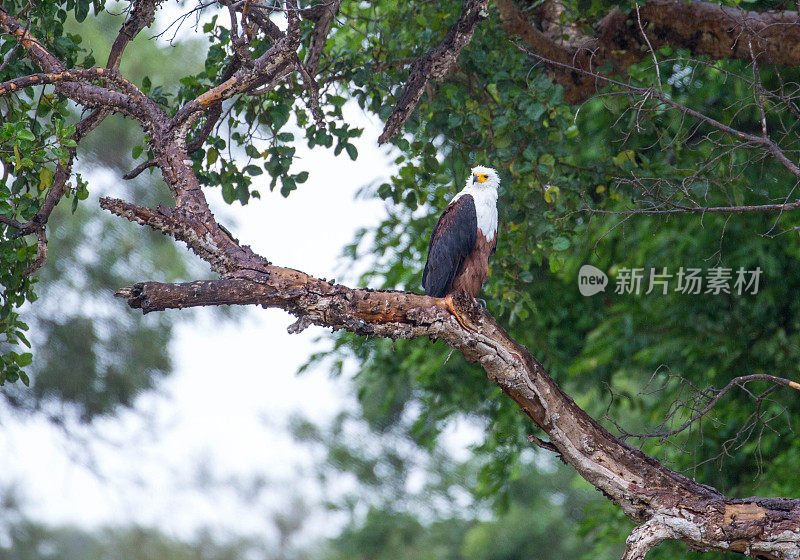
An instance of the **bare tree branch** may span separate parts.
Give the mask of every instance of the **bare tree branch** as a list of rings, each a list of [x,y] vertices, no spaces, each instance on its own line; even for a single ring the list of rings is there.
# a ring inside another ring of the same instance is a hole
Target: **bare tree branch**
[[[680,538],[679,534],[671,526],[676,520],[663,516],[658,515],[638,526],[634,529],[626,540],[626,548],[622,560],[643,560],[648,552],[657,545],[666,540]]]
[[[303,10],[302,14],[305,19],[310,19],[316,22],[314,33],[311,40],[304,65],[309,74],[312,76],[316,75],[324,48],[333,23],[341,5],[341,0],[329,0],[324,1],[310,9]]]
[[[36,230],[37,242],[37,251],[35,259],[27,269],[23,272],[24,276],[30,276],[42,267],[45,263],[47,252],[47,240],[44,228],[43,227]]]
[[[637,208],[629,211],[617,210],[608,210],[596,208],[587,208],[582,211],[600,214],[609,214],[626,215],[631,213],[642,214],[678,214],[733,213],[762,212],[781,212],[793,210],[800,208],[800,200],[789,203],[770,204],[760,205],[730,206],[707,207],[701,206],[692,207],[679,205],[672,203],[665,203],[659,206],[655,205],[651,208]]]
[[[73,82],[85,80],[94,80],[108,77],[111,72],[108,68],[95,68],[86,69],[68,70],[52,73],[41,73],[24,76],[0,83],[0,96],[11,93],[23,88],[65,82]]]
[[[150,101],[134,86],[122,78],[114,71],[109,70],[102,75],[115,83],[114,84],[123,91],[114,91],[84,82],[75,83],[59,82],[55,89],[77,103],[87,107],[109,109],[144,122],[149,122],[155,115],[156,104]],[[29,57],[47,74],[55,74],[67,71],[64,64],[48,51],[35,37],[4,9],[0,5],[0,28],[15,37],[26,50]]]
[[[488,0],[465,0],[460,16],[441,43],[436,47],[412,63],[404,90],[386,124],[378,140],[378,144],[383,144],[397,134],[412,113],[429,81],[434,80],[438,81],[445,77],[457,60],[460,53],[470,42],[478,23],[487,17]]]
[[[690,406],[693,413],[682,425],[668,430],[662,429],[667,423],[683,405],[676,406],[663,422],[657,431],[642,433],[635,433],[626,431],[615,422],[614,423],[625,438],[659,438],[663,440],[684,431],[701,419],[707,416],[710,412],[724,396],[734,388],[741,388],[746,390],[746,384],[753,381],[766,381],[778,386],[788,387],[800,391],[800,383],[792,380],[766,374],[751,374],[733,378],[730,382],[720,389],[715,389],[711,387],[692,396],[693,401],[705,402],[703,406]]]
[[[140,164],[132,170],[122,176],[123,180],[129,180],[133,179],[149,168],[156,167],[158,164],[157,160],[153,159],[150,159]]]
[[[106,67],[118,70],[123,52],[130,41],[134,39],[145,27],[149,27],[155,21],[155,8],[164,1],[162,0],[133,0],[129,6],[130,15],[121,28],[119,33],[113,44],[109,54],[108,61]]]
[[[307,106],[313,115],[318,126],[325,126],[324,118],[319,101],[319,87],[311,72],[297,59],[297,65],[298,71],[301,76],[307,92],[307,98],[306,102]]]

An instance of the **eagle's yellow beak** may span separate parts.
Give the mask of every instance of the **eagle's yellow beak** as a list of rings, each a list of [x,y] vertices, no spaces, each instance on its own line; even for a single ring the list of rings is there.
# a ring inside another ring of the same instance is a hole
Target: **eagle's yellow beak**
[[[473,177],[473,182],[483,183],[488,180],[488,175],[486,174],[474,174]]]

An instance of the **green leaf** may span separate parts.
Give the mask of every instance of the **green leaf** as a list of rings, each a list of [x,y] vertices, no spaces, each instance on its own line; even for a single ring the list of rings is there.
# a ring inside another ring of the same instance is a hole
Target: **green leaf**
[[[245,146],[245,152],[249,157],[254,158],[259,158],[262,156],[261,155],[258,151],[253,145],[249,144]]]
[[[54,176],[54,172],[46,166],[42,166],[39,175],[39,179],[40,179],[38,188],[40,193],[48,189],[52,184]]]
[[[574,138],[579,135],[579,130],[577,126],[575,125],[570,125],[565,131],[565,136],[570,139]]]
[[[32,132],[24,128],[17,131],[17,138],[29,141],[35,141],[36,137],[35,136]]]
[[[555,253],[550,256],[549,261],[549,268],[551,273],[554,273],[558,271],[563,267],[564,263],[563,257]]]
[[[553,242],[552,247],[554,251],[564,251],[568,249],[571,244],[569,239],[565,237],[561,236],[556,238]]]
[[[222,186],[222,193],[223,199],[226,203],[231,204],[236,198],[236,192],[233,184],[229,183],[224,183]]]
[[[79,23],[84,21],[88,14],[90,5],[90,0],[77,0],[75,8],[75,15],[76,19]]]
[[[552,171],[554,167],[555,163],[555,159],[553,155],[548,153],[540,155],[538,162],[539,164],[544,166],[548,169]]]
[[[23,353],[18,355],[15,361],[21,367],[29,366],[32,362],[32,357],[33,359],[32,353]]]
[[[352,144],[348,143],[349,144],[346,144],[345,148],[351,160],[355,161],[356,160],[358,156],[358,152],[356,147]]]
[[[614,164],[621,167],[624,163],[629,162],[633,163],[635,166],[635,159],[636,153],[631,150],[624,150],[616,155],[613,159]]]
[[[246,205],[249,201],[250,195],[249,189],[248,189],[247,185],[241,185],[236,189],[236,194],[237,198],[242,205]]]
[[[282,181],[281,194],[286,197],[294,190],[296,190],[296,184],[294,179],[290,176],[282,177]]]

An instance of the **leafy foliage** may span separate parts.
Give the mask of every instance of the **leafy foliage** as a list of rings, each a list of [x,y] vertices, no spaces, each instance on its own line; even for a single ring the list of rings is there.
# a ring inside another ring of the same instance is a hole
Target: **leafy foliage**
[[[575,110],[561,102],[561,93],[522,51],[510,47],[497,21],[489,20],[462,55],[458,71],[424,99],[396,145],[400,150],[397,174],[374,192],[387,202],[388,216],[373,232],[364,232],[346,252],[349,258],[373,258],[373,271],[361,280],[381,287],[418,290],[428,235],[441,208],[458,189],[473,164],[491,165],[501,171],[500,240],[485,293],[489,309],[538,355],[568,393],[595,416],[607,415],[630,432],[653,432],[664,417],[701,387],[720,387],[736,376],[760,372],[796,378],[798,309],[792,296],[799,261],[789,237],[775,235],[797,226],[797,215],[725,214],[661,216],[624,214],[642,203],[641,183],[654,180],[687,186],[687,196],[699,197],[710,206],[761,204],[786,197],[796,179],[776,161],[746,147],[720,156],[720,145],[705,126],[633,95],[595,99]],[[485,440],[475,451],[485,462],[473,490],[506,503],[530,426],[513,405],[487,384],[480,370],[427,341],[365,342],[345,333],[336,338],[335,352],[355,357],[360,366],[356,379],[361,407],[390,409],[397,420],[413,413],[418,441],[429,448],[453,418],[480,418],[487,429]],[[759,402],[752,397],[768,387],[751,385],[752,393],[736,390],[725,397],[706,420],[675,436],[634,441],[669,464],[733,495],[798,495],[800,488],[780,472],[795,461],[791,419],[798,411],[795,396],[780,389]],[[751,89],[734,77],[751,72],[746,63],[726,61],[709,65],[665,48],[659,69],[669,98],[743,130],[759,130],[758,107],[745,105]],[[623,268],[710,268],[716,266],[764,271],[758,294],[688,295],[673,291],[639,296],[613,293],[615,275]],[[386,41],[394,59],[418,55],[439,37],[454,6],[443,4],[365,8],[363,33]],[[360,53],[341,64],[352,69],[353,95],[364,107],[385,115],[397,83],[403,83],[404,70],[386,64],[379,73],[360,70],[371,63]],[[597,297],[582,297],[577,290],[577,270],[587,262],[611,273],[611,287]],[[650,60],[630,70],[631,85],[648,87],[659,79]],[[689,408],[679,406],[668,428],[677,427],[691,416]],[[776,69],[759,68],[763,84],[777,83]],[[781,80],[797,80],[796,69],[781,69]],[[783,116],[777,109],[766,116],[772,129]],[[608,524],[608,508],[603,508],[592,524]],[[782,139],[783,149],[795,149],[795,134]],[[593,1],[592,13],[603,13],[610,6]],[[587,212],[585,208],[624,213],[620,215]]]
[[[119,308],[108,298],[116,288],[139,279],[141,274],[167,281],[204,272],[187,262],[184,252],[161,236],[146,232],[146,243],[141,243],[141,230],[77,202],[89,198],[89,183],[99,183],[107,169],[117,174],[133,167],[126,145],[139,140],[135,125],[113,115],[82,142],[78,168],[88,180],[78,175],[66,196],[72,201],[58,206],[48,222],[48,262],[33,279],[23,274],[37,253],[35,236],[15,238],[15,229],[1,224],[0,248],[8,252],[2,265],[5,339],[0,339],[4,380],[12,382],[19,376],[31,389],[6,387],[2,394],[6,402],[19,411],[43,410],[52,418],[63,420],[64,410],[79,421],[85,422],[133,405],[136,397],[172,370],[168,349],[174,317],[147,317]],[[47,88],[4,97],[9,114],[22,119],[13,125],[37,133],[29,139],[17,131],[1,137],[0,159],[7,173],[0,185],[2,215],[24,222],[37,212],[52,186],[55,162],[66,166],[78,116],[65,100]],[[76,12],[92,4],[72,4],[59,13],[30,12],[31,25],[51,30],[50,47],[66,35],[76,52],[68,60],[82,60],[83,67],[94,65],[94,53],[107,53],[116,35],[118,18],[101,11],[101,3],[95,5],[95,17],[80,26],[81,36],[69,32],[78,25]],[[168,82],[176,66],[184,67],[192,60],[190,45],[172,50],[173,58],[160,56],[161,48],[146,39],[135,46],[150,60],[161,60],[160,65],[138,66],[138,59],[123,63],[122,70],[135,77],[143,69]],[[126,185],[131,197],[155,204],[165,200],[156,181],[142,177]],[[12,56],[0,80],[33,70],[24,57]],[[20,316],[16,309],[26,301],[39,300]],[[2,48],[7,55],[16,43],[4,40]],[[20,342],[33,351],[21,352],[13,347]],[[18,153],[28,155],[29,163],[15,156],[15,145]],[[106,141],[109,136],[118,139],[117,144]]]
[[[0,164],[4,170],[0,182],[0,215],[25,223],[32,218],[43,202],[52,184],[56,164],[67,165],[69,158],[68,149],[77,145],[71,137],[75,131],[66,99],[41,90],[25,89],[18,95],[4,97],[4,106],[0,114]],[[32,263],[36,255],[36,243],[24,237],[14,238],[14,229],[0,222],[0,284],[3,288],[0,301],[0,344],[30,346],[25,335],[28,325],[21,320],[17,310],[27,301],[34,301],[36,297],[33,288],[35,281],[22,274]],[[91,66],[95,60],[80,46],[81,36],[65,32],[64,25],[70,12],[80,21],[84,20],[91,3],[87,1],[65,2],[63,7],[48,2],[32,5],[28,15],[31,26],[39,32],[43,42],[71,67],[76,65]],[[9,62],[0,73],[0,82],[19,76],[31,74],[38,71],[26,57],[12,55],[17,43],[4,37],[0,45],[0,58]],[[20,379],[27,384],[28,377],[21,368],[31,363],[31,354],[7,351],[0,358],[0,385]],[[73,197],[73,206],[89,195],[85,184],[76,176],[68,196]],[[21,10],[25,2],[4,2],[3,7],[13,11]],[[96,9],[101,10],[105,2],[97,1]]]

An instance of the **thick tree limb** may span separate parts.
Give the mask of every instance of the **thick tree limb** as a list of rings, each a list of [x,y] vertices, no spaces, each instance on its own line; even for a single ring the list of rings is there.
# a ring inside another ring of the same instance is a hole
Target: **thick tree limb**
[[[319,87],[314,77],[302,62],[298,58],[297,63],[297,69],[300,74],[307,93],[307,97],[306,104],[319,127],[325,127],[325,122],[322,110],[319,101]]]
[[[635,449],[619,441],[578,407],[546,373],[525,347],[515,342],[484,309],[465,300],[456,303],[476,327],[473,332],[462,329],[436,298],[401,292],[352,289],[317,279],[298,271],[270,265],[241,272],[249,277],[177,284],[143,283],[121,290],[117,295],[128,299],[129,304],[146,312],[201,305],[252,304],[285,309],[299,318],[290,330],[301,330],[311,324],[346,329],[361,335],[397,338],[437,337],[462,352],[469,361],[481,363],[491,380],[495,381],[549,437],[551,446],[588,481],[621,506],[629,517],[647,522],[630,540],[628,558],[642,558],[646,550],[665,539],[679,539],[697,548],[735,551],[770,558],[800,558],[800,500],[780,498],[730,499],[667,468]]]
[[[655,516],[648,521],[636,527],[631,534],[626,540],[626,550],[621,560],[643,560],[648,552],[654,547],[666,540],[670,539],[679,538],[677,533],[671,528],[664,516]]]
[[[37,251],[35,259],[27,269],[23,272],[24,276],[30,276],[42,267],[45,263],[47,252],[47,240],[44,228],[42,227],[36,231],[37,239]]]
[[[306,69],[311,76],[315,76],[317,72],[322,54],[334,20],[341,6],[341,0],[325,0],[319,4],[302,12],[304,19],[310,19],[316,22],[314,33],[311,40],[304,65]]]
[[[751,60],[754,54],[759,63],[793,66],[800,64],[800,20],[797,12],[783,11],[753,12],[702,1],[685,2],[681,0],[652,0],[626,15],[616,8],[597,24],[595,36],[587,37],[571,28],[567,30],[568,40],[562,39],[565,29],[557,17],[563,9],[558,2],[550,1],[535,11],[535,20],[531,21],[520,9],[516,0],[497,0],[497,6],[507,31],[521,39],[543,58],[580,69],[595,72],[606,63],[612,65],[609,74],[623,74],[627,68],[650,54],[651,50],[667,45],[690,50],[696,56],[707,55],[714,59],[733,58]],[[576,73],[568,68],[547,65],[551,78],[564,87],[566,100],[570,103],[581,103],[597,92],[598,85],[589,75]]]
[[[187,143],[186,148],[187,153],[190,154],[196,151],[202,147],[213,130],[219,119],[222,113],[222,104],[217,104],[210,107],[204,114],[205,119],[202,127],[192,139]],[[149,159],[122,176],[123,179],[128,180],[133,179],[149,168],[156,167],[159,162],[155,159]],[[223,81],[228,79],[231,76],[226,76]]]
[[[142,309],[143,313],[189,307],[217,305],[258,305],[284,309],[298,316],[298,321],[290,327],[290,332],[298,332],[312,324],[322,324],[338,329],[342,328],[367,336],[386,336],[394,338],[414,338],[420,336],[435,336],[436,327],[429,327],[434,322],[448,322],[454,318],[439,305],[440,300],[411,293],[380,290],[354,290],[309,276],[299,271],[268,265],[260,271],[249,271],[252,279],[230,278],[213,281],[198,281],[180,284],[166,284],[155,282],[140,283],[117,292],[115,296],[127,299],[130,307]]]
[[[201,209],[196,207],[194,211],[188,208],[168,208],[160,205],[154,209],[140,206],[118,199],[102,197],[99,202],[101,207],[117,215],[139,224],[148,226],[185,243],[196,254],[208,262],[215,271],[221,274],[226,274],[235,269],[226,254],[225,247],[229,247],[234,241],[225,230],[221,229],[212,218],[210,222],[205,222],[202,217],[206,212],[211,215],[207,207]],[[191,200],[196,200],[196,196],[191,196]]]
[[[23,88],[37,86],[67,82],[73,82],[85,80],[96,80],[111,77],[113,71],[106,68],[96,68],[65,70],[60,72],[48,73],[41,73],[24,76],[0,83],[0,96],[11,93]]]
[[[383,144],[396,135],[413,112],[429,80],[441,80],[455,63],[464,47],[468,45],[472,38],[477,24],[485,18],[488,0],[465,0],[460,16],[441,43],[436,47],[412,63],[404,90],[386,124],[378,140],[378,144]]]

